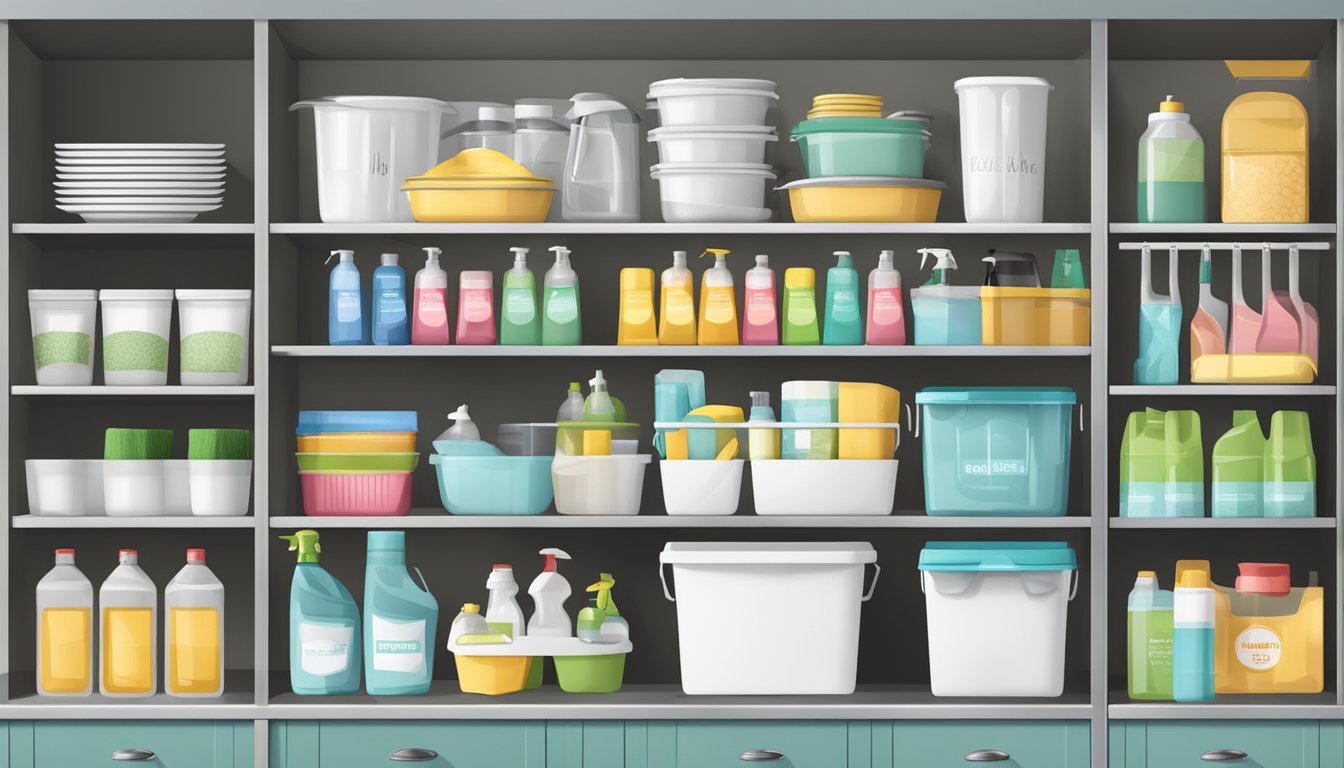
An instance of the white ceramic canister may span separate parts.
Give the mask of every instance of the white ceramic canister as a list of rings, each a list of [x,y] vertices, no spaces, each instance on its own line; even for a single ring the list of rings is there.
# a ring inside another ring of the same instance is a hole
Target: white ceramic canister
[[[28,294],[33,343],[36,383],[43,386],[87,386],[92,384],[95,353],[94,335],[96,320],[98,290],[29,290]]]
[[[182,385],[242,385],[247,384],[251,311],[251,290],[176,290],[179,308],[180,376]]]
[[[166,386],[169,352],[169,342],[173,296],[173,290],[102,290],[99,296],[102,306],[102,323],[104,384],[118,386]]]
[[[250,459],[224,460],[192,459],[187,461],[190,473],[190,513],[195,516],[242,516],[247,513],[249,505],[252,467],[253,463]]]
[[[1048,95],[1052,87],[1048,81],[1035,77],[973,77],[957,80],[953,87],[959,98],[963,196],[966,222],[971,223],[1037,223],[1042,221],[1046,151],[1046,126]]]

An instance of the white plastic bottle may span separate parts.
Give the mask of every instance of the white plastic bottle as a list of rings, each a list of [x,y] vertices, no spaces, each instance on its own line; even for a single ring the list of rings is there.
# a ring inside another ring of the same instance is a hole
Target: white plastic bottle
[[[153,695],[157,690],[157,652],[158,600],[155,585],[138,566],[138,550],[122,548],[119,552],[119,565],[101,585],[98,600],[100,608],[100,691],[104,696],[125,697],[144,697]]]
[[[37,638],[36,646],[37,692],[43,696],[87,696],[92,692],[93,646],[93,590],[90,582],[75,565],[75,549],[56,549],[55,554],[55,567],[38,582],[36,589],[36,616]]]
[[[471,635],[490,634],[490,630],[486,621],[480,614],[480,605],[473,603],[466,603],[450,625],[448,644],[450,648],[455,644],[458,638],[463,635]]]
[[[510,564],[494,564],[486,585],[489,594],[485,619],[492,631],[503,633],[515,638],[526,635],[526,621],[517,599],[519,589]]]
[[[218,697],[223,693],[225,592],[223,585],[206,565],[205,549],[187,549],[186,564],[169,583],[164,594],[164,630],[165,658],[163,671],[165,693],[179,697]]]
[[[571,620],[565,609],[564,604],[571,594],[571,588],[567,580],[557,572],[557,559],[571,559],[567,553],[557,548],[544,548],[538,552],[545,557],[543,572],[537,576],[531,584],[528,591],[534,602],[534,610],[526,629],[527,635],[537,637],[569,637],[573,634]]]
[[[448,279],[447,274],[439,265],[440,248],[425,247],[427,257],[425,266],[417,272],[414,281],[413,317],[412,322],[412,345],[442,345],[451,343],[447,307]]]

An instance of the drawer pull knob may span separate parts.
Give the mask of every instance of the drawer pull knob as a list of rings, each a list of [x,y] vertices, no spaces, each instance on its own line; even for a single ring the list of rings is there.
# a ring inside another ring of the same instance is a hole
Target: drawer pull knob
[[[1011,759],[1011,755],[1007,752],[1001,750],[991,749],[981,749],[969,752],[964,756],[964,760],[968,762],[986,762],[1007,761]]]
[[[149,761],[156,759],[156,754],[150,750],[139,748],[127,748],[114,751],[111,756],[111,761]]]
[[[1238,762],[1246,760],[1248,756],[1246,752],[1235,749],[1222,748],[1208,751],[1202,754],[1200,760],[1210,762]]]
[[[773,749],[753,749],[743,752],[739,760],[749,762],[776,761],[786,758],[783,752]]]
[[[431,749],[410,747],[408,748],[400,748],[392,752],[389,757],[390,761],[403,762],[425,762],[432,761],[438,758],[438,753]]]

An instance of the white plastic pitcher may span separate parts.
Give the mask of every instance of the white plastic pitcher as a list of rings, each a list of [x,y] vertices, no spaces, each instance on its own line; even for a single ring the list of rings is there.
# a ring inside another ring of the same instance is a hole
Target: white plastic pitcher
[[[571,120],[569,144],[561,186],[563,217],[565,221],[637,221],[639,217],[639,158],[637,114],[613,97],[597,93],[578,93],[572,99],[574,105],[566,117]]]
[[[972,77],[957,80],[953,87],[959,98],[963,195],[966,221],[970,223],[1030,223],[1043,221],[1047,105],[1051,83],[1038,77]]]
[[[323,222],[369,222],[414,221],[406,194],[400,191],[406,177],[421,175],[437,163],[442,114],[454,112],[454,106],[432,98],[381,96],[337,96],[297,102],[290,109],[312,108],[315,114],[319,212]]]

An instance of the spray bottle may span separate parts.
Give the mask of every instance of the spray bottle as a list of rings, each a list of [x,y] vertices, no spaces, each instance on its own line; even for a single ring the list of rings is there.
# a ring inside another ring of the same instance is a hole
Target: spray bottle
[[[900,273],[894,267],[894,251],[884,249],[879,255],[878,267],[868,274],[868,307],[866,341],[867,345],[902,345],[906,343],[903,299]]]
[[[653,299],[654,275],[653,270],[648,268],[623,268],[620,272],[620,288],[618,318],[618,345],[658,345]]]
[[[629,639],[629,626],[625,619],[621,616],[611,595],[615,582],[610,573],[600,573],[599,581],[586,587],[586,592],[595,592],[594,605],[585,607],[579,612],[577,622],[577,636],[581,641],[589,643],[619,643]]]
[[[329,282],[329,345],[361,345],[369,343],[369,324],[362,293],[360,273],[354,262],[354,251],[342,249],[331,251],[327,262],[333,257],[340,257],[338,262],[331,272]]]
[[[590,393],[585,401],[583,416],[584,420],[609,422],[617,420],[617,409],[608,391],[607,383],[600,368],[596,373],[594,378],[589,381]]]
[[[500,315],[499,342],[503,345],[541,345],[541,324],[537,304],[535,276],[527,265],[528,248],[522,247],[513,247],[509,249],[514,255],[514,266],[504,274],[503,283],[502,304]]]
[[[1173,247],[1169,252],[1168,271],[1169,295],[1158,294],[1152,288],[1151,250],[1145,243],[1141,253],[1141,278],[1139,340],[1139,355],[1134,364],[1134,383],[1141,385],[1175,385],[1178,381],[1178,372],[1181,306],[1177,276],[1179,250]]]
[[[658,344],[663,345],[696,345],[696,317],[693,275],[687,266],[687,252],[674,250],[672,266],[662,272],[659,317]]]
[[[787,345],[815,345],[819,343],[819,336],[815,289],[815,271],[811,268],[796,268],[786,268],[784,277],[785,289],[783,301],[783,313],[782,344]]]
[[[446,272],[439,266],[440,248],[424,247],[427,256],[425,266],[415,274],[414,287],[413,317],[411,335],[412,345],[443,345],[451,343],[447,307],[448,278]]]
[[[944,248],[921,248],[921,270],[931,255],[935,260],[930,279],[922,286],[912,289],[911,300],[915,321],[915,345],[952,345],[961,346],[982,344],[980,287],[950,285],[950,271],[957,269],[957,263],[951,251]]]
[[[580,382],[570,382],[565,400],[560,407],[557,414],[557,422],[574,421],[582,421],[584,417],[585,399],[583,395]]]
[[[768,255],[763,254],[755,256],[755,266],[745,274],[745,291],[741,338],[744,345],[777,345],[779,341],[778,315],[776,308],[776,284],[774,271],[770,268]]]
[[[570,637],[572,633],[571,621],[565,610],[564,604],[571,594],[571,588],[567,580],[557,572],[557,559],[571,559],[569,554],[557,548],[544,548],[538,552],[545,557],[542,573],[537,576],[531,584],[528,591],[534,602],[534,610],[527,624],[527,635],[535,637]]]
[[[1203,354],[1225,354],[1227,350],[1226,338],[1228,317],[1228,307],[1227,303],[1213,296],[1211,290],[1212,269],[1210,248],[1206,246],[1201,251],[1199,278],[1199,293],[1198,306],[1190,324],[1191,366]]]
[[[700,258],[708,254],[715,255],[715,263],[711,269],[705,272],[702,279],[698,339],[699,345],[739,345],[737,310],[733,279],[726,265],[726,255],[730,253],[729,249],[710,248],[701,253]]]
[[[281,539],[289,542],[289,552],[297,551],[297,565],[291,582],[289,621],[291,686],[294,693],[302,695],[351,694],[358,692],[361,675],[361,623],[359,610],[349,591],[318,564],[321,551],[318,531],[301,530],[292,535],[281,535]]]
[[[373,280],[374,309],[373,316],[372,338],[374,345],[405,345],[411,343],[406,302],[406,278],[404,270],[398,265],[398,253],[384,253],[381,257],[381,265],[374,271]]]
[[[848,251],[836,251],[832,253],[837,259],[836,265],[827,270],[825,308],[825,319],[823,325],[823,343],[827,345],[858,345],[863,343],[863,320],[859,302],[859,279],[857,270],[853,267],[852,256]]]
[[[544,275],[542,343],[547,346],[576,346],[582,344],[582,329],[578,277],[570,263],[570,249],[557,245],[548,249],[555,254],[555,263]]]

